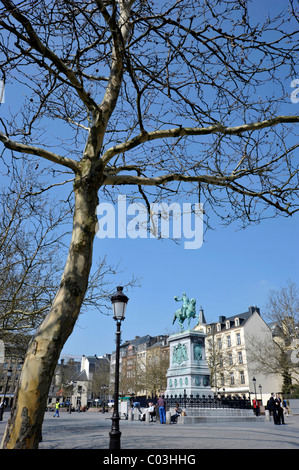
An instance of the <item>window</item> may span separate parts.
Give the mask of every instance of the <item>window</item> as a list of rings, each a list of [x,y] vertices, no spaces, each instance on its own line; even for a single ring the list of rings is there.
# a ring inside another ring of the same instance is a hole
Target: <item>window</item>
[[[227,336],[227,347],[231,347],[231,336],[229,336],[231,335]]]
[[[235,318],[235,326],[239,326],[240,325],[239,320],[239,318]]]
[[[236,339],[237,345],[241,345],[241,338],[240,333],[236,333]]]
[[[229,329],[230,327],[230,321],[227,321],[226,324],[226,329]]]
[[[230,384],[233,385],[234,385],[234,373],[231,373],[230,376]]]
[[[221,325],[219,322],[217,325],[217,331],[221,331]]]
[[[223,357],[221,354],[219,357],[219,363],[220,367],[223,367]]]
[[[229,361],[229,365],[233,365],[233,360],[232,355],[233,354],[229,353],[228,358]]]
[[[221,350],[222,346],[221,338],[217,338],[218,346],[219,350],[220,348]]]
[[[223,387],[224,385],[224,376],[222,373],[220,376],[220,382]]]
[[[242,353],[240,350],[238,353],[238,360],[239,364],[243,364],[243,360]]]
[[[240,382],[241,384],[245,384],[245,378],[244,371],[240,371]]]

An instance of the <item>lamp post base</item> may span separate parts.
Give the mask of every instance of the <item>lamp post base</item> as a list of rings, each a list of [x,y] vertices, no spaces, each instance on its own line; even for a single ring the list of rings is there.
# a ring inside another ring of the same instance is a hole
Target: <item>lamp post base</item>
[[[114,430],[109,433],[110,438],[109,449],[121,449],[121,442],[120,444],[121,432],[119,431]]]

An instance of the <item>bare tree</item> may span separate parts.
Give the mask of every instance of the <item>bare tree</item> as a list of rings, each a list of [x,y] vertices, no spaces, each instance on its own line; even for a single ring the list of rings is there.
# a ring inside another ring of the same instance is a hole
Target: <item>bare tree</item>
[[[165,2],[141,0],[112,0],[60,1],[26,0],[16,5],[11,1],[3,0],[0,12],[2,67],[3,81],[28,89],[24,101],[14,115],[1,118],[3,128],[0,138],[6,150],[11,150],[14,157],[20,153],[50,162],[55,170],[53,178],[58,184],[65,175],[58,170],[72,174],[74,199],[73,228],[69,251],[61,281],[50,311],[31,342],[24,364],[18,396],[2,445],[6,448],[37,448],[49,384],[62,347],[74,328],[88,284],[99,197],[115,200],[121,188],[147,203],[157,200],[190,198],[204,203],[207,225],[214,211],[225,224],[237,219],[243,225],[277,215],[289,216],[298,211],[298,169],[295,154],[298,144],[294,137],[294,126],[299,120],[290,102],[290,83],[294,76],[298,38],[298,15],[291,0],[285,10],[258,22],[252,16],[249,4],[244,0],[170,0]],[[49,132],[51,119],[55,121],[53,131]]]
[[[59,253],[61,257],[64,250],[64,237],[63,222],[67,224],[69,209],[51,206],[46,198],[35,194],[40,191],[32,168],[28,166],[19,174],[14,174],[10,177],[6,177],[9,181],[9,188],[2,191],[0,195],[0,219],[1,223],[0,234],[0,334],[3,339],[12,346],[15,338],[19,349],[22,334],[25,335],[25,343],[29,341],[30,336],[46,316],[54,299],[62,270]]]
[[[258,370],[266,376],[279,375],[283,378],[283,393],[289,393],[292,385],[298,388],[299,380],[299,339],[298,335],[299,323],[299,294],[297,285],[293,281],[288,281],[285,286],[278,290],[270,290],[268,298],[268,302],[265,308],[264,317],[269,323],[272,333],[271,341],[264,339],[253,337],[248,341],[249,347],[249,355],[250,361],[255,363]]]
[[[161,351],[156,350],[156,354],[157,360],[153,360],[156,358],[153,356],[151,356],[151,363],[147,359],[146,374],[146,389],[148,394],[154,395],[162,393],[167,389],[167,380],[166,376],[169,366],[169,355],[167,358],[166,354],[162,356]]]
[[[293,281],[289,280],[280,290],[270,290],[268,298],[268,302],[265,308],[265,318],[276,325],[276,334],[282,341],[285,346],[289,346],[293,343],[297,343],[299,340],[299,290],[297,285]]]

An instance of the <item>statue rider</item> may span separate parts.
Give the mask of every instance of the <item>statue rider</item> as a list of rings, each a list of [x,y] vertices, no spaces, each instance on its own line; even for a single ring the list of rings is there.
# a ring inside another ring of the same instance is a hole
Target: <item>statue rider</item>
[[[180,298],[176,296],[175,295],[174,300],[178,301],[182,301],[183,303],[182,308],[181,306],[181,311],[183,316],[186,317],[186,311],[189,303],[189,299],[186,294],[185,291]]]

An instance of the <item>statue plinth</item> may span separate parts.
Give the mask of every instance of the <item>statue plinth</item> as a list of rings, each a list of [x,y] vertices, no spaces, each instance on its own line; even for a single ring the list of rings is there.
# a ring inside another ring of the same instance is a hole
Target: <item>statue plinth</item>
[[[187,330],[180,333],[172,335],[167,339],[170,347],[170,363],[167,375],[167,389],[164,395],[183,395],[185,392],[188,396],[191,394],[195,396],[198,395],[213,395],[210,385],[210,371],[206,363],[205,348],[205,339],[206,335],[201,331]]]

